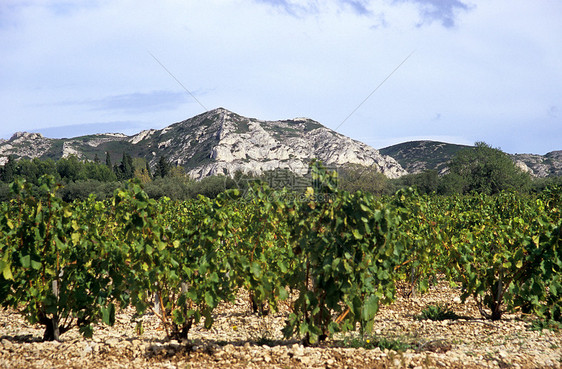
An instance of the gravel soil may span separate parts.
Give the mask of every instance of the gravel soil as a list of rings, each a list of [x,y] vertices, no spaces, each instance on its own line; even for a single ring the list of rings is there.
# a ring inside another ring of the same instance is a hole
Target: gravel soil
[[[411,348],[396,350],[372,348],[372,343],[358,348],[352,348],[354,342],[367,343],[367,338],[360,339],[356,333],[337,336],[315,347],[304,347],[298,339],[284,340],[280,331],[287,313],[286,306],[279,313],[261,317],[251,312],[247,294],[241,293],[235,304],[225,304],[216,310],[215,323],[209,331],[198,325],[190,331],[189,340],[184,342],[169,341],[156,316],[149,314],[143,317],[145,332],[141,335],[135,334],[135,323],[131,323],[132,309],[118,312],[114,327],[102,325],[95,327],[93,339],[83,339],[75,328],[62,335],[60,342],[41,342],[43,327],[29,325],[13,310],[0,310],[0,368],[224,368],[463,368],[562,368],[562,331],[532,330],[529,317],[518,314],[508,314],[500,321],[483,321],[473,301],[461,303],[458,291],[440,282],[425,294],[413,297],[398,297],[394,304],[381,307],[375,319],[374,333],[368,339],[407,344]],[[461,318],[439,321],[414,319],[426,306],[445,303]]]

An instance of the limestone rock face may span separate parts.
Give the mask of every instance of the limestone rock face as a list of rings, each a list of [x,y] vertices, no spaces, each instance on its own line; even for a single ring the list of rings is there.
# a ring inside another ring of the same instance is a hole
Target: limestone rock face
[[[37,158],[42,156],[50,150],[53,143],[53,139],[46,138],[39,133],[17,132],[8,140],[3,140],[0,143],[0,165],[4,165],[8,160],[8,156],[13,155],[19,157]]]
[[[562,151],[552,151],[545,155],[529,154],[514,154],[512,157],[518,167],[536,177],[542,178],[550,176],[557,176],[562,175]]]
[[[0,165],[4,165],[11,154],[16,158],[50,158],[55,160],[73,155],[83,160],[103,160],[108,152],[115,165],[124,153],[147,159],[153,168],[164,155],[173,164],[181,166],[195,179],[218,174],[232,176],[237,172],[258,174],[278,168],[287,169],[298,174],[307,173],[309,163],[313,158],[322,161],[325,166],[332,167],[355,164],[373,168],[390,178],[396,178],[408,173],[415,173],[430,169],[436,170],[441,174],[446,174],[448,163],[456,152],[469,146],[427,141],[412,141],[377,150],[365,144],[340,134],[311,119],[302,118],[274,121],[266,121],[242,116],[221,107],[158,130],[150,128],[130,137],[120,133],[102,133],[65,139],[47,138],[38,133],[17,132],[8,140],[0,140]],[[554,151],[545,155],[515,154],[510,156],[518,166],[536,177],[542,177],[562,175],[562,151]]]
[[[246,118],[222,108],[218,108],[148,135],[141,133],[129,140],[138,144],[146,143],[152,152],[167,156],[175,164],[185,166],[191,176],[198,179],[211,175],[221,174],[233,176],[237,171],[259,175],[265,171],[281,168],[288,169],[299,174],[305,174],[311,159],[319,159],[327,166],[339,166],[350,163],[373,167],[390,178],[395,178],[407,173],[394,159],[380,154],[376,149],[335,132],[310,119],[299,118],[291,120],[275,121],[266,121],[250,118]],[[153,155],[151,165],[157,162],[159,155]],[[138,135],[147,135],[143,139]]]
[[[411,174],[421,173],[427,170],[433,170],[441,175],[449,173],[449,166],[451,161],[459,151],[474,148],[474,146],[461,145],[435,141],[424,140],[401,143],[380,149],[380,153],[393,157]],[[562,151],[553,151],[544,155],[528,154],[508,154],[517,167],[535,177],[540,177],[557,176],[562,175]]]

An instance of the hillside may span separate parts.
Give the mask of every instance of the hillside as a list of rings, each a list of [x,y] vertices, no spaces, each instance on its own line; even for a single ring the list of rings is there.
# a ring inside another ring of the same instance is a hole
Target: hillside
[[[387,155],[394,158],[408,173],[418,173],[428,170],[435,170],[442,174],[447,171],[449,162],[460,150],[473,148],[473,146],[462,145],[433,141],[424,140],[420,141],[412,141],[398,144],[383,148],[379,150],[382,155]],[[562,151],[553,151],[544,155],[532,154],[508,154],[519,167],[533,176],[541,178],[552,176],[558,176],[562,175]]]
[[[216,174],[232,175],[238,171],[257,174],[278,168],[286,168],[296,173],[304,174],[311,159],[317,158],[328,166],[341,166],[347,164],[356,164],[372,167],[392,179],[407,173],[392,157],[381,155],[378,150],[340,134],[310,119],[304,118],[276,121],[266,121],[242,116],[222,108],[217,108],[160,130],[146,130],[132,136],[120,134],[98,134],[65,139],[51,139],[36,133],[15,133],[10,140],[0,141],[0,164],[6,163],[8,155],[13,155],[17,158],[58,158],[75,155],[83,159],[93,160],[96,156],[102,161],[108,151],[114,161],[119,160],[124,152],[134,157],[144,157],[153,167],[163,155],[173,164],[183,166],[190,175],[197,179]]]
[[[440,173],[446,172],[448,163],[455,155],[460,150],[471,147],[472,146],[459,145],[433,141],[411,141],[387,147],[380,149],[381,154],[390,156],[397,160],[404,169],[410,173],[418,173],[427,170],[436,170]]]

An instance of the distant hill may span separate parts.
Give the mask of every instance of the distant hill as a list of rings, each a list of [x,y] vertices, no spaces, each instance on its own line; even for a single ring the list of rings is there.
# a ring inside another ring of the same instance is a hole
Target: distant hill
[[[183,166],[192,177],[197,179],[216,174],[232,175],[238,171],[259,175],[265,171],[281,168],[285,168],[299,174],[304,174],[311,159],[316,158],[329,166],[344,166],[349,163],[373,168],[391,178],[396,178],[408,173],[417,173],[427,170],[436,170],[441,174],[446,173],[450,161],[459,150],[474,147],[433,141],[414,141],[402,143],[378,150],[334,131],[311,119],[299,118],[276,121],[268,121],[244,117],[221,107],[157,130],[146,130],[132,136],[116,133],[102,133],[71,138],[55,139],[45,137],[38,133],[17,132],[8,140],[0,140],[0,166],[6,162],[9,155],[19,158],[50,158],[55,160],[72,155],[88,160],[98,159],[103,162],[107,151],[110,155],[113,163],[120,161],[124,152],[131,156],[144,158],[154,167],[161,157],[165,156],[172,164]],[[527,154],[510,155],[519,167],[537,177],[557,176],[562,175],[562,151],[553,151],[545,155]]]
[[[426,170],[435,170],[442,174],[446,173],[450,161],[460,150],[474,148],[474,146],[460,145],[434,141],[421,140],[402,143],[383,148],[379,150],[382,155],[387,155],[394,158],[407,172],[412,174],[422,172]],[[533,176],[541,178],[551,176],[558,176],[562,175],[562,151],[553,151],[544,155],[532,154],[508,154],[519,167]]]
[[[515,162],[524,170],[537,177],[543,177],[558,176],[562,175],[562,150],[550,152],[544,155],[530,154],[517,154],[511,155]]]
[[[381,154],[390,156],[397,160],[400,164],[407,172],[412,174],[422,172],[426,170],[435,170],[442,174],[447,170],[449,161],[454,157],[457,152],[463,149],[472,147],[473,146],[459,145],[433,141],[423,140],[421,141],[412,141],[394,145],[380,149]]]
[[[9,154],[19,158],[48,158],[57,159],[73,155],[83,159],[92,160],[97,156],[100,161],[104,160],[108,151],[114,163],[120,160],[124,152],[133,157],[144,157],[153,167],[164,155],[172,164],[183,166],[190,175],[197,179],[216,174],[232,175],[236,172],[259,174],[278,168],[285,168],[300,174],[306,172],[310,159],[317,158],[328,166],[342,166],[346,164],[357,164],[374,168],[392,179],[407,173],[393,158],[379,154],[378,150],[336,132],[311,119],[301,118],[277,121],[266,121],[242,116],[222,108],[217,108],[159,130],[152,129],[130,136],[117,133],[103,133],[65,139],[51,139],[36,133],[17,132],[8,140],[0,140],[0,164],[4,164]]]

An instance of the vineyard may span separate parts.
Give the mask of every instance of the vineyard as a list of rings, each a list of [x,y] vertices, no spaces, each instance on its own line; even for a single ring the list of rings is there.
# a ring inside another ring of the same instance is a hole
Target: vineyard
[[[107,201],[86,200],[67,203],[56,196],[57,186],[51,177],[43,177],[39,190],[35,190],[19,180],[10,185],[17,198],[1,204],[0,214],[0,305],[18,312],[30,323],[44,327],[44,341],[55,340],[75,326],[84,337],[92,337],[97,323],[115,324],[117,312],[129,309],[138,334],[144,332],[143,318],[148,312],[157,318],[169,339],[180,341],[190,339],[190,331],[201,322],[205,329],[212,329],[218,307],[234,303],[242,291],[248,295],[255,313],[263,317],[277,313],[281,307],[289,306],[282,332],[285,339],[297,339],[306,346],[320,344],[343,332],[372,335],[374,321],[382,306],[397,301],[399,285],[406,295],[423,294],[440,278],[462,290],[461,301],[473,301],[482,317],[493,322],[514,311],[528,314],[545,326],[560,326],[562,319],[562,189],[556,188],[531,196],[505,192],[496,195],[422,196],[408,188],[388,197],[376,197],[368,193],[339,191],[334,173],[328,172],[316,163],[311,168],[314,184],[301,194],[271,189],[257,182],[247,191],[229,190],[212,199],[201,196],[190,201],[152,200],[134,180]]]

